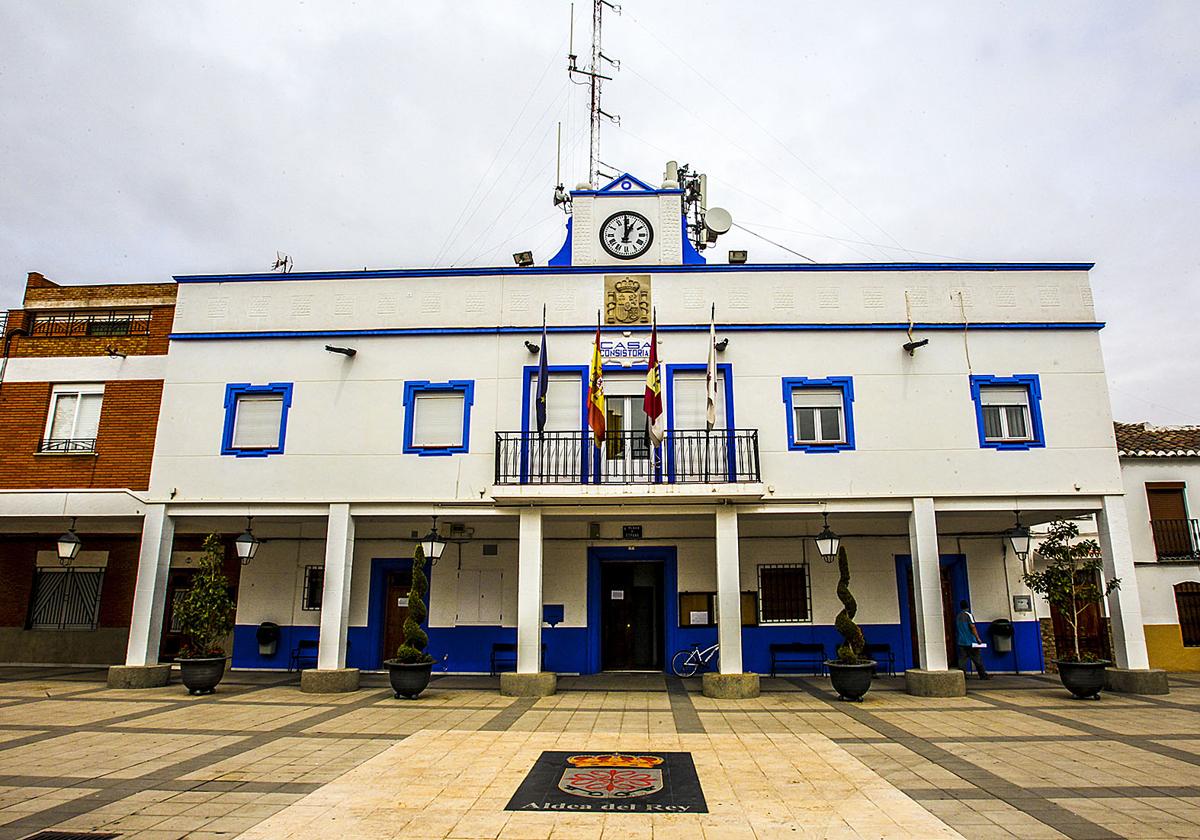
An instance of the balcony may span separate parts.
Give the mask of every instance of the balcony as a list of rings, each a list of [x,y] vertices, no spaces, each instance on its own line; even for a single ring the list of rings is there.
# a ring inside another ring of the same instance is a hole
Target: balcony
[[[1151,520],[1151,526],[1157,559],[1161,561],[1180,560],[1193,560],[1200,559],[1200,520],[1194,519]]]
[[[36,314],[30,333],[35,337],[116,337],[146,335],[150,333],[151,314],[147,312],[94,312],[90,313],[68,312],[66,313]]]
[[[85,439],[81,438],[69,439],[41,439],[37,451],[44,454],[48,453],[61,454],[90,454],[95,452],[96,438]]]
[[[733,430],[672,430],[656,450],[652,460],[649,439],[645,431],[610,432],[602,447],[595,447],[590,431],[525,432],[496,432],[495,485],[560,485],[755,484],[761,481],[757,429]]]

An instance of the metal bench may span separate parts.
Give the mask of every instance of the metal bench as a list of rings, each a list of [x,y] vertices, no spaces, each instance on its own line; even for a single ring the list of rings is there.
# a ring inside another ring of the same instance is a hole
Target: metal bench
[[[875,660],[878,664],[885,666],[884,669],[888,675],[895,676],[895,660],[891,645],[888,643],[869,643],[864,646],[863,653],[864,657]],[[877,674],[881,669],[877,666],[876,670]]]
[[[492,646],[490,662],[492,676],[496,675],[502,670],[516,670],[517,658],[517,647],[515,643],[494,643]],[[547,646],[543,643],[541,647],[541,657],[543,662]]]
[[[305,664],[315,668],[317,664],[319,640],[300,640],[291,652],[288,671],[302,670]]]
[[[775,643],[769,645],[771,660],[770,676],[775,677],[781,666],[800,669],[806,667],[811,670],[801,672],[821,674],[825,672],[825,662],[828,658],[823,643],[792,642],[794,643]]]

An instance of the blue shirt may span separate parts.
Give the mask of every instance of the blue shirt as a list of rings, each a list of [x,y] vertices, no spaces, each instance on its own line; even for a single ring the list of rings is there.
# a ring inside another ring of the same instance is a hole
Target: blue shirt
[[[972,614],[966,610],[962,610],[958,615],[956,619],[956,627],[957,643],[959,646],[968,647],[976,644],[976,638],[971,629],[974,620]]]

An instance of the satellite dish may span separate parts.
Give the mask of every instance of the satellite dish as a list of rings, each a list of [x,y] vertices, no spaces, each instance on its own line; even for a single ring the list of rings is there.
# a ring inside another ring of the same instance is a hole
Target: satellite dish
[[[733,223],[731,214],[725,209],[718,207],[714,207],[707,211],[704,218],[704,224],[706,229],[714,238],[729,231]]]

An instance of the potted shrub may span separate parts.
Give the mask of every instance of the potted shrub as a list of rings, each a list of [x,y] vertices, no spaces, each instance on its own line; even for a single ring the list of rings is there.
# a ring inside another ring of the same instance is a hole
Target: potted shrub
[[[404,641],[397,649],[395,658],[384,662],[388,669],[390,682],[396,698],[416,699],[426,688],[430,679],[433,659],[425,650],[429,638],[421,626],[427,615],[424,597],[429,586],[424,572],[425,558],[422,547],[418,544],[415,550],[412,568],[412,580],[408,600],[408,614],[403,625]]]
[[[826,661],[834,689],[842,700],[860,702],[869,689],[877,662],[860,656],[866,643],[861,630],[853,620],[857,610],[857,604],[849,588],[850,576],[846,552],[843,546],[838,552],[839,579],[837,587],[837,596],[844,606],[835,619],[835,626],[845,641],[837,648],[838,659]]]
[[[1076,697],[1098,699],[1105,680],[1105,668],[1112,663],[1080,650],[1078,622],[1083,611],[1120,587],[1120,579],[1111,579],[1103,586],[1099,585],[1102,563],[1099,546],[1093,539],[1078,540],[1078,526],[1071,522],[1056,520],[1050,524],[1047,536],[1038,550],[1044,565],[1044,569],[1023,573],[1022,578],[1027,587],[1054,606],[1072,630],[1073,650],[1053,660],[1058,668],[1062,684]]]
[[[180,665],[182,681],[192,695],[212,694],[225,672],[227,657],[223,644],[233,629],[235,604],[229,592],[229,582],[223,570],[225,548],[220,536],[211,533],[205,540],[198,570],[193,578],[191,587],[175,606],[175,616],[186,640],[176,660]]]

